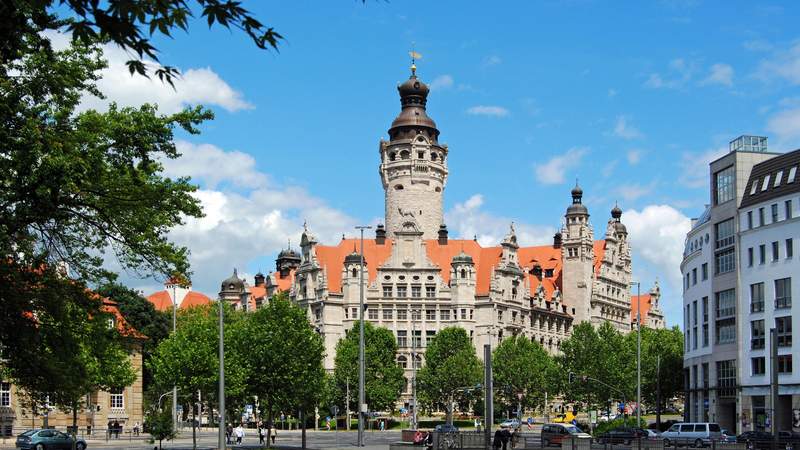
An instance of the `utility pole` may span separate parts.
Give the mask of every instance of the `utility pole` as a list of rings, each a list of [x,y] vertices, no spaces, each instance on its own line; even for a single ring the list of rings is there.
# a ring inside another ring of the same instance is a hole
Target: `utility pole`
[[[359,399],[358,412],[359,416],[358,431],[358,447],[364,446],[365,413],[366,413],[365,390],[365,357],[364,353],[365,349],[364,332],[364,313],[365,309],[364,300],[364,230],[373,228],[370,226],[355,226],[360,232],[360,269],[359,292],[359,301],[360,311],[359,316],[360,320],[359,339]]]
[[[630,283],[631,285],[635,284],[637,287],[637,302],[636,300],[637,312],[636,320],[637,328],[637,425],[635,426],[639,427],[641,423],[641,312],[640,281],[635,281]]]
[[[174,276],[171,281],[172,285],[172,309],[173,335],[176,331],[176,322],[177,324],[176,315],[177,304],[176,291],[176,284],[177,280]],[[172,418],[173,432],[177,431],[177,388],[174,384],[173,388],[172,399]]]
[[[492,368],[492,361],[491,344],[484,344],[484,354],[485,378],[484,382],[485,392],[485,415],[484,426],[485,450],[488,450],[492,448],[491,443],[494,410],[493,412],[493,391]]]
[[[346,381],[346,397],[345,401],[346,411],[346,430],[350,431],[350,416],[349,403],[350,399],[349,382],[349,378],[347,378]]]
[[[224,307],[223,300],[220,298],[218,308],[219,306],[219,394],[219,410],[218,433],[218,450],[222,450],[226,448],[225,431],[226,420],[225,419],[225,391],[224,368]]]
[[[660,355],[657,355],[656,391],[656,419],[657,429],[661,430],[660,429],[661,421],[661,395],[660,372]]]

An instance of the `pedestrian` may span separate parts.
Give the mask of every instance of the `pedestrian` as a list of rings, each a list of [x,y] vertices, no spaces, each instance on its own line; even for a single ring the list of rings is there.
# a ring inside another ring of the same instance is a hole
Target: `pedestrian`
[[[501,429],[497,429],[494,435],[493,446],[494,450],[499,450],[502,445],[503,436],[502,435],[502,431]]]
[[[225,429],[226,443],[229,444],[231,443],[232,433],[233,433],[233,429],[231,424],[227,424],[226,428]]]
[[[140,425],[138,421],[134,423],[133,429],[134,435],[138,437],[139,435],[139,433]]]
[[[119,439],[119,435],[121,430],[121,426],[117,420],[115,420],[113,424],[113,426],[116,440],[117,439]]]
[[[507,427],[502,427],[501,432],[502,449],[507,450],[507,446],[511,438],[511,434]]]
[[[108,422],[107,429],[107,434],[108,438],[113,438],[113,421],[109,420]]]
[[[241,445],[243,437],[244,437],[244,430],[241,424],[239,424],[236,429],[235,431],[236,439],[236,445]]]
[[[263,446],[265,443],[265,429],[262,423],[258,425],[259,440],[259,444]]]
[[[380,431],[384,431],[385,429],[385,420],[381,419],[383,420],[380,420]]]
[[[277,434],[277,429],[273,426],[271,429],[270,437],[273,445],[275,444],[275,442]]]
[[[511,432],[510,442],[511,440],[511,448],[514,449],[516,448],[519,438],[518,431],[519,430],[515,429]]]

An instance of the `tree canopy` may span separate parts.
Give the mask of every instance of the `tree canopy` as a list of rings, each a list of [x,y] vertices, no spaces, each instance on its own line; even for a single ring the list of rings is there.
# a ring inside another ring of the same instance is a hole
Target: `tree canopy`
[[[149,76],[145,58],[158,61],[158,51],[152,39],[159,36],[172,38],[175,30],[188,31],[190,19],[196,15],[204,18],[209,27],[216,25],[229,29],[239,29],[260,49],[276,49],[282,37],[278,32],[260,22],[238,2],[225,0],[163,0],[155,2],[148,0],[120,0],[105,2],[90,0],[10,0],[0,3],[0,17],[4,17],[4,25],[0,30],[0,63],[22,58],[30,51],[28,38],[48,30],[71,32],[72,40],[84,45],[111,42],[138,56],[126,62],[130,72]],[[178,75],[177,69],[168,65],[156,68],[154,74],[163,80],[172,83],[172,79]]]
[[[555,394],[556,384],[551,381],[557,377],[556,366],[553,360],[539,343],[533,342],[524,336],[513,336],[503,340],[493,353],[493,380],[497,399],[507,406],[515,407],[520,402],[523,408],[534,408],[543,405],[545,390]],[[522,393],[522,400],[517,396]]]
[[[481,364],[476,355],[473,345],[464,329],[459,327],[448,327],[439,331],[428,345],[425,351],[425,364],[418,374],[418,388],[420,400],[430,407],[442,408],[446,413],[448,423],[452,423],[454,405],[458,403],[463,404],[471,400],[470,389],[474,389],[481,381],[482,375]]]
[[[366,401],[370,409],[376,411],[390,411],[394,409],[395,403],[399,397],[405,385],[404,370],[396,362],[397,344],[393,333],[386,328],[373,326],[370,322],[365,322],[364,330],[365,342],[365,393]],[[343,404],[346,387],[349,380],[351,387],[357,386],[358,380],[359,358],[359,330],[360,322],[356,321],[351,329],[347,331],[346,336],[338,342],[336,348],[334,376],[338,393],[337,404]],[[357,395],[352,395],[350,399],[350,410],[357,410]]]
[[[67,349],[85,337],[64,322],[83,323],[79,317],[99,317],[102,304],[88,288],[115,279],[105,266],[107,256],[112,254],[119,266],[134,273],[166,276],[173,273],[188,273],[187,250],[168,241],[167,232],[187,218],[202,216],[199,201],[192,195],[196,188],[186,179],[165,178],[161,160],[179,157],[172,138],[176,126],[195,134],[199,124],[213,116],[200,107],[169,115],[159,115],[155,107],[119,108],[112,104],[107,112],[76,111],[82,95],[99,95],[95,87],[98,71],[106,65],[95,47],[76,46],[54,52],[39,34],[33,33],[23,36],[21,43],[2,43],[17,46],[15,57],[0,61],[0,145],[0,253],[4,255],[0,264],[0,354],[6,376],[28,392],[54,392],[59,384],[56,376],[47,377],[48,367],[56,364],[43,352],[28,352],[32,348],[46,348],[48,339]],[[63,350],[59,356],[66,367],[80,365],[79,352]]]

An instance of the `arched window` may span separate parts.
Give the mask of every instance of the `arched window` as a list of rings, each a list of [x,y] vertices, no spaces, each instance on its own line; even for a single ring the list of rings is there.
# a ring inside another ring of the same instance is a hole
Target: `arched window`
[[[391,152],[390,154],[389,152],[389,160],[391,161],[395,161],[396,159],[396,154],[395,152]]]
[[[441,187],[436,186],[438,187],[435,188],[435,192],[441,192]]]
[[[397,362],[400,367],[405,368],[407,367],[407,359],[405,356],[401,355],[400,357],[399,355]]]
[[[395,190],[403,190],[404,188],[402,184],[399,184],[395,185]]]
[[[460,277],[463,279],[467,278],[466,277],[466,271],[465,269],[461,269],[461,273]]]
[[[406,160],[410,158],[410,155],[409,151],[405,150],[404,150],[400,152],[400,157],[402,160]]]
[[[355,278],[358,276],[358,270],[355,268],[353,268],[352,271],[352,277]]]
[[[431,154],[431,159],[432,161],[436,161],[438,157],[437,153],[433,152]]]

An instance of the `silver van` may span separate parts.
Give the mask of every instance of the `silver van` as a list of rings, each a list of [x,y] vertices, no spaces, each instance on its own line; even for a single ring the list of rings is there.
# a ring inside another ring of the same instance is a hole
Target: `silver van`
[[[662,435],[664,446],[681,445],[692,446],[698,448],[710,445],[712,441],[720,441],[722,438],[722,430],[718,423],[676,423],[667,430]]]

